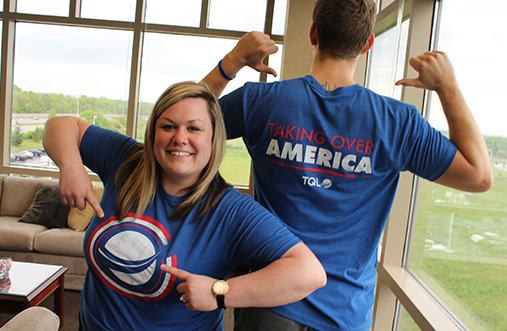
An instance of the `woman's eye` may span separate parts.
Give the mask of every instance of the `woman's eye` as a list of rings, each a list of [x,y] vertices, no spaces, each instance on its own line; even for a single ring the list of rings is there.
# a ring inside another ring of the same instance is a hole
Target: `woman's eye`
[[[194,131],[199,131],[201,130],[197,127],[190,127],[189,130]]]

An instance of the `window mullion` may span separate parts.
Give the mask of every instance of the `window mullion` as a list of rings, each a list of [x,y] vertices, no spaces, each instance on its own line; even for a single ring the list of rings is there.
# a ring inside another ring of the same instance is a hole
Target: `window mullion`
[[[127,116],[127,122],[126,133],[128,136],[135,137],[137,122],[137,109],[139,98],[141,67],[142,48],[144,33],[143,29],[146,6],[146,0],[137,0],[136,7],[136,15],[134,25],[134,34],[132,46],[131,73],[130,77],[129,98]]]

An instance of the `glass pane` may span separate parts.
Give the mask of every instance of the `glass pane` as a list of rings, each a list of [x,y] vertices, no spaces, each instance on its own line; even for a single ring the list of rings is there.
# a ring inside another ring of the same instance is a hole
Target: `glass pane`
[[[135,21],[136,0],[81,0],[81,18],[87,18],[108,20],[127,21]]]
[[[269,56],[269,67],[273,68],[276,72],[277,73],[277,77],[275,77],[269,74],[267,76],[267,82],[279,81],[281,74],[281,68],[283,49],[283,45],[279,44],[277,44],[278,48],[278,51],[274,54]]]
[[[136,137],[140,141],[144,141],[146,123],[153,106],[160,94],[169,86],[174,83],[187,80],[199,81],[207,75],[217,64],[236,44],[236,40],[147,33],[144,42],[141,81],[140,101],[137,133]],[[240,147],[240,142],[228,141],[228,147],[236,152],[233,153],[229,151],[222,166],[222,174],[224,178],[234,184],[243,185],[249,185],[250,160],[245,147]],[[228,86],[224,92],[226,94],[239,87],[248,81],[259,81],[259,73],[250,68],[244,68]],[[275,60],[272,65],[279,74],[280,62]],[[232,169],[242,175],[237,175],[227,169]],[[202,50],[206,50],[205,55]],[[237,152],[241,149],[241,153]]]
[[[36,154],[38,148],[42,147],[41,135],[47,117],[63,114],[77,116],[90,122],[125,134],[128,93],[128,84],[130,72],[130,49],[132,36],[132,32],[24,23],[17,23],[16,27],[14,79],[12,115],[11,164],[21,164],[25,166],[44,167],[49,166],[47,158]]]
[[[393,28],[376,37],[372,50],[370,53],[372,58],[370,64],[368,87],[377,93],[398,99],[401,99],[402,86],[395,86],[395,82],[403,77],[405,59],[408,34],[409,20],[402,22],[398,60],[394,68],[394,64],[396,48],[397,29]],[[396,78],[392,75],[396,69]]]
[[[399,318],[397,330],[402,331],[422,331],[410,315],[406,310],[400,303],[398,307],[401,307],[400,317]]]
[[[272,30],[272,34],[284,35],[285,31],[286,16],[287,10],[287,0],[275,0],[274,12]]]
[[[208,27],[214,29],[246,31],[264,31],[265,16],[267,1],[265,0],[210,0],[209,17]]]
[[[147,0],[147,4],[145,21],[148,23],[152,23],[183,26],[198,27],[199,28],[202,2],[201,0],[187,0],[183,1],[179,0]]]
[[[43,1],[37,0],[17,0],[16,11],[20,13],[37,14],[44,15],[65,16],[69,16],[70,4],[69,0],[47,0]]]
[[[488,192],[477,194],[458,191],[421,180],[419,196],[414,227],[409,267],[470,330],[507,330],[507,286],[507,203],[507,130],[505,126],[507,119],[504,96],[507,89],[507,83],[504,79],[504,55],[507,50],[507,36],[490,32],[503,30],[502,25],[507,13],[507,3],[502,0],[495,0],[479,4],[472,0],[451,0],[442,2],[443,7],[438,49],[447,53],[452,61],[460,86],[487,142],[495,179],[494,187]],[[430,106],[430,123],[446,134],[448,130],[437,96],[433,94]],[[485,53],[481,51],[494,44],[494,51]]]

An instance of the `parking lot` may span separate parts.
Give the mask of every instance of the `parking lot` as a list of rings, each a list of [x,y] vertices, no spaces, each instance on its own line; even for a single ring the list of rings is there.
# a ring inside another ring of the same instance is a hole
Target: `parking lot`
[[[54,167],[54,165],[51,165],[51,160],[46,154],[42,147],[37,149],[33,149],[21,151],[11,153],[10,158],[10,165],[18,165],[32,167],[42,167],[47,168]]]

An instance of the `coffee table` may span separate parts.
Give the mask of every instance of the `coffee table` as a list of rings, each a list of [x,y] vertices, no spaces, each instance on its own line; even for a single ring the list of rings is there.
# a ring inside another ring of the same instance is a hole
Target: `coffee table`
[[[67,270],[67,267],[35,263],[19,262],[13,261],[9,275],[10,283],[10,288],[5,287],[0,290],[0,312],[5,313],[16,314],[27,308],[39,305],[47,297],[54,292],[54,312],[60,317],[60,326],[63,326],[64,300],[64,275]]]

